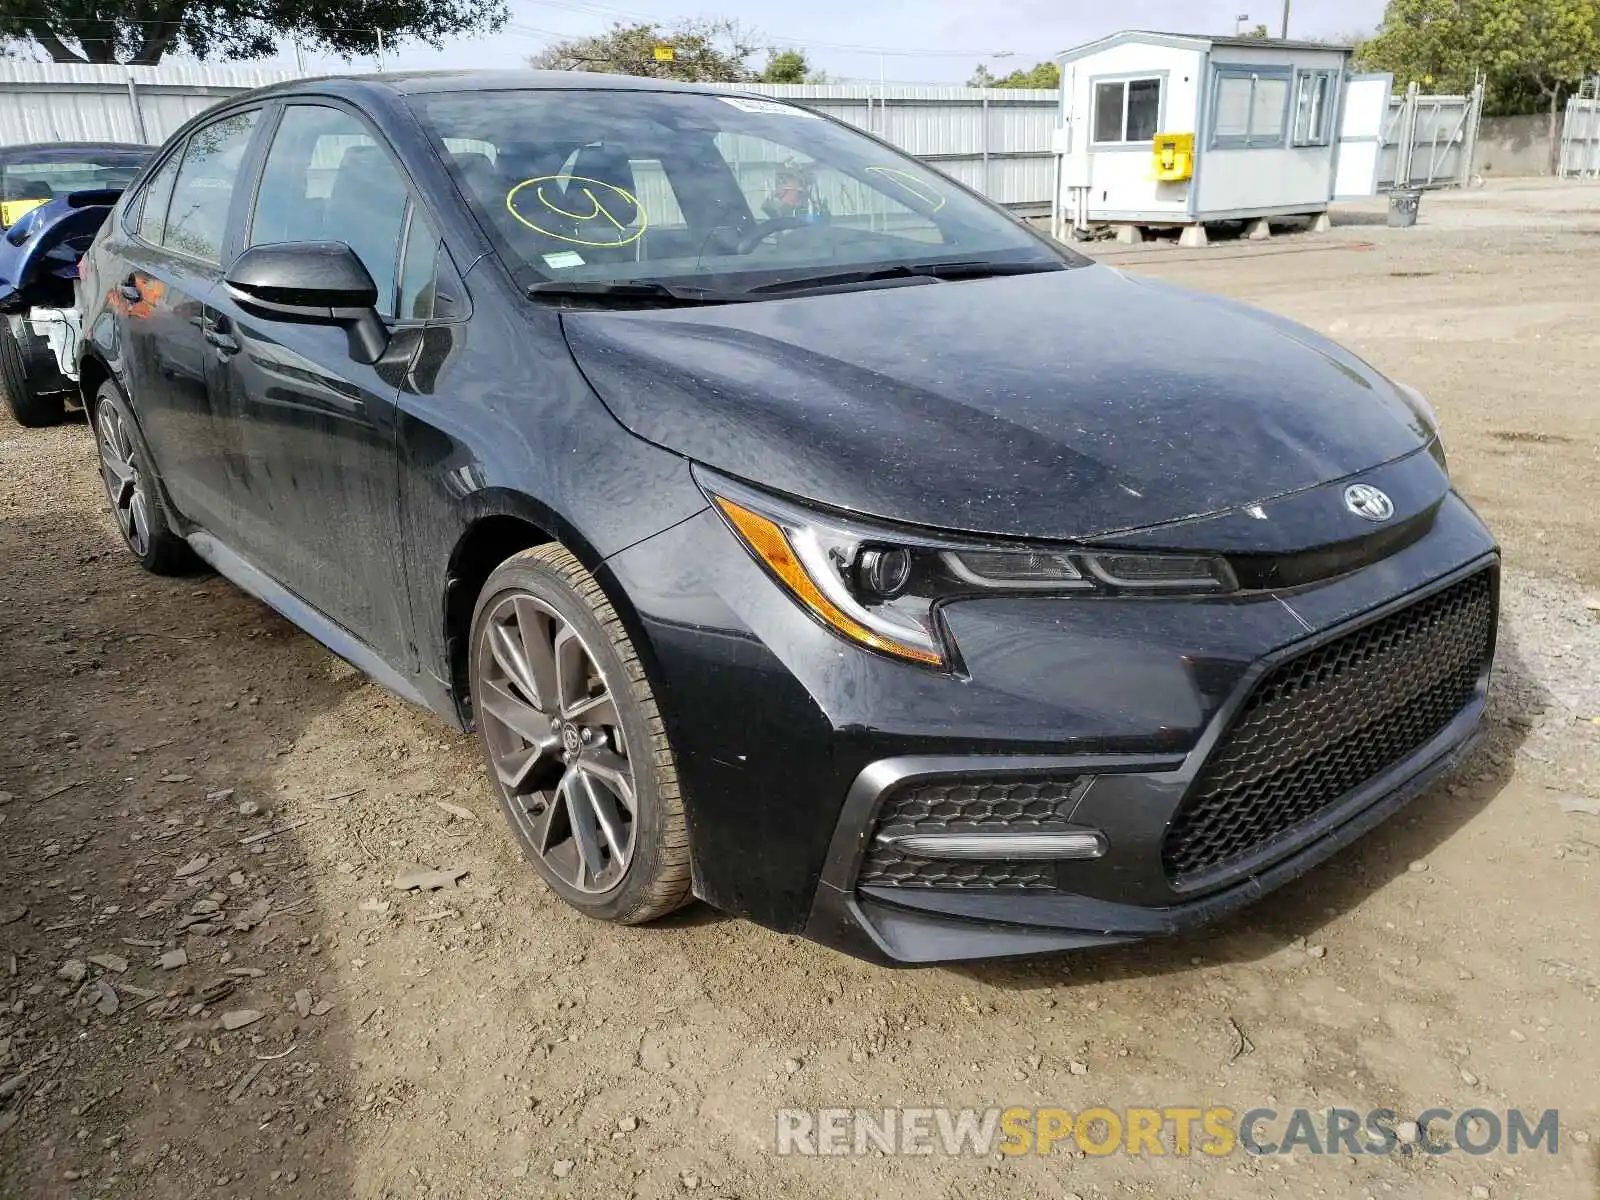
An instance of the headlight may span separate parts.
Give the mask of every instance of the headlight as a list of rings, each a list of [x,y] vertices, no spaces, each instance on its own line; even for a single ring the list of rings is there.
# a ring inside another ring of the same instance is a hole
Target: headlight
[[[720,478],[701,479],[724,519],[757,561],[813,617],[839,635],[876,652],[933,667],[948,668],[952,660],[937,613],[942,602],[965,597],[1018,593],[1078,595],[1222,593],[1237,588],[1235,577],[1224,558],[1202,555],[1012,546],[956,536],[942,537],[877,527],[855,519],[820,513]]]
[[[1428,448],[1430,454],[1445,473],[1449,474],[1448,464],[1443,445],[1436,411],[1420,391],[1408,385],[1395,383],[1394,387],[1403,400],[1418,418],[1427,434],[1431,436]]]

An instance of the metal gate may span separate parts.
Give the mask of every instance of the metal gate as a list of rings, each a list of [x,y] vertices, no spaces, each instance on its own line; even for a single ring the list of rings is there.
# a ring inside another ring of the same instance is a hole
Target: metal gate
[[[1391,96],[1382,137],[1379,172],[1379,190],[1402,188],[1434,188],[1466,186],[1470,179],[1482,112],[1483,86],[1481,82],[1468,95],[1422,95],[1418,84],[1412,83],[1403,95]]]
[[[1560,142],[1561,153],[1559,174],[1563,177],[1600,178],[1600,75],[1582,82],[1577,94],[1568,99]]]

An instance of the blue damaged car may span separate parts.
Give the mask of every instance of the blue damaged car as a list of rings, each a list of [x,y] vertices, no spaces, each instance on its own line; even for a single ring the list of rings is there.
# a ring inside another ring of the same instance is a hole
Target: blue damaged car
[[[80,323],[74,292],[79,261],[124,188],[134,180],[152,152],[152,148],[111,143],[61,143],[0,148],[0,310],[0,385],[13,418],[25,426],[47,425],[61,419],[67,400],[76,395],[75,352]]]

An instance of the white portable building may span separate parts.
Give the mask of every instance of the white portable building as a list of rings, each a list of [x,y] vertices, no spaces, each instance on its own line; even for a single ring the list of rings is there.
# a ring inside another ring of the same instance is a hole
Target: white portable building
[[[1392,82],[1389,75],[1350,75],[1348,48],[1287,40],[1124,31],[1060,54],[1062,120],[1055,149],[1059,157],[1058,215],[1076,230],[1103,223],[1165,226],[1325,212],[1333,200],[1371,196],[1376,193],[1382,131]]]

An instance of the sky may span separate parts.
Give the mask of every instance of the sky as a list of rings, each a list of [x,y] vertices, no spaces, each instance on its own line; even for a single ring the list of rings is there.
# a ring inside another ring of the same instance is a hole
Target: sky
[[[526,58],[552,41],[603,31],[610,23],[644,20],[668,24],[685,17],[734,17],[761,35],[761,43],[804,49],[814,66],[843,79],[962,84],[981,61],[998,75],[1035,63],[1065,49],[1125,28],[1201,33],[1233,33],[1238,15],[1247,14],[1246,29],[1262,22],[1278,35],[1284,0],[837,0],[728,0],[714,8],[716,0],[512,0],[510,25],[490,38],[454,39],[438,51],[422,44],[402,44],[386,56],[387,69],[522,66]],[[1290,37],[1332,37],[1372,31],[1381,19],[1385,0],[1291,0]],[[371,59],[352,62],[306,55],[306,67],[319,70],[373,70]]]

